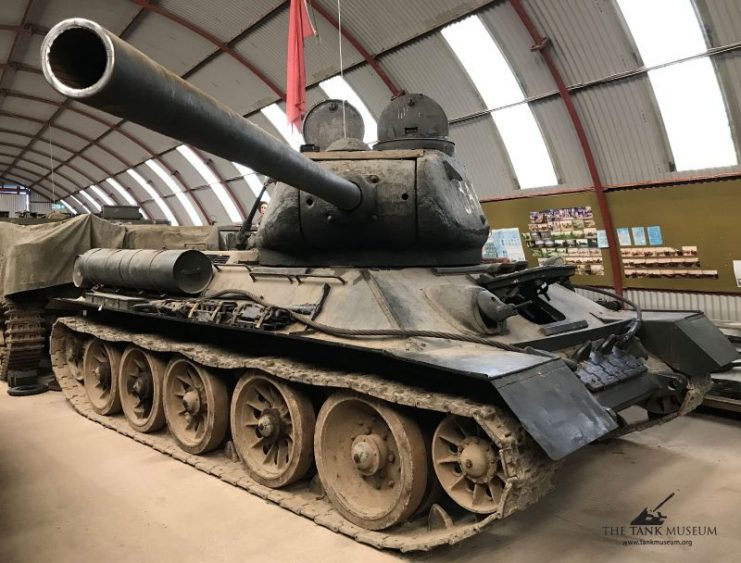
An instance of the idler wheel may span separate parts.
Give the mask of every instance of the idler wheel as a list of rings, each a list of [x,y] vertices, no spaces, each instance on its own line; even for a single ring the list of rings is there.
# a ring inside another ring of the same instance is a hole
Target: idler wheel
[[[227,390],[224,381],[201,366],[180,357],[171,361],[166,369],[164,377],[163,401],[166,421],[169,429],[182,449],[190,454],[202,454],[217,448],[224,440],[228,424],[228,415],[229,407]]]
[[[122,408],[129,425],[135,430],[146,433],[158,430],[165,425],[165,416],[162,398],[163,391],[163,380],[166,364],[154,355],[134,346],[130,346],[124,352],[121,359],[121,365],[119,377],[119,390]]]
[[[115,347],[95,338],[87,342],[83,350],[82,373],[84,387],[92,407],[99,415],[113,415],[121,410],[118,382],[118,376],[121,354]]]
[[[504,490],[506,480],[496,446],[474,420],[450,415],[441,421],[434,434],[432,444],[432,459],[435,472],[445,492],[460,506],[474,513],[487,514],[494,512],[498,509]]]
[[[343,392],[338,392],[328,398],[319,412],[314,440],[315,455],[318,473],[324,489],[333,506],[348,520],[364,528],[374,530],[384,529],[404,521],[414,513],[424,497],[428,475],[427,455],[424,439],[417,422],[388,404]]]
[[[239,381],[233,394],[231,406],[231,425],[233,442],[251,477],[265,486],[276,488],[296,482],[304,476],[313,462],[313,444],[315,417],[313,405],[307,396],[296,387],[268,377],[248,372]]]

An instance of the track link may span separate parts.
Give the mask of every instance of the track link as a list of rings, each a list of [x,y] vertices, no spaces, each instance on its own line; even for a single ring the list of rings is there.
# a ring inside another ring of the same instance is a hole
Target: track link
[[[0,329],[3,335],[0,339],[0,379],[6,380],[10,370],[26,371],[38,368],[45,347],[46,337],[46,327],[41,310],[33,307],[27,307],[9,300],[0,301]]]
[[[523,509],[537,501],[551,489],[558,464],[550,460],[510,414],[498,408],[455,395],[435,393],[395,382],[372,374],[319,370],[308,364],[278,357],[253,357],[202,344],[183,342],[152,334],[135,334],[78,317],[58,319],[52,330],[51,343],[52,366],[66,398],[79,413],[96,422],[231,484],[312,520],[318,524],[373,547],[405,551],[425,551],[439,546],[453,544],[476,534],[495,521]],[[498,447],[507,478],[504,493],[496,511],[486,516],[463,514],[438,525],[429,525],[441,519],[421,517],[390,529],[379,531],[366,530],[346,521],[316,488],[306,480],[282,489],[272,489],[258,484],[248,476],[241,462],[233,460],[222,451],[199,456],[189,454],[180,449],[168,433],[142,434],[131,429],[122,415],[109,417],[99,415],[91,408],[84,390],[67,367],[65,347],[75,337],[81,339],[96,337],[109,343],[122,345],[130,343],[155,353],[178,354],[210,368],[237,372],[253,369],[280,379],[319,387],[351,390],[363,395],[407,407],[473,418],[485,431]]]

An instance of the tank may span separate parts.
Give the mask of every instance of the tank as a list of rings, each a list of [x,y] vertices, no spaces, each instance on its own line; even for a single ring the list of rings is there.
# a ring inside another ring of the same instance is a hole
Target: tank
[[[570,281],[574,268],[562,264],[530,268],[526,263],[482,263],[481,250],[490,228],[449,136],[447,116],[438,104],[420,93],[394,98],[379,119],[377,144],[371,149],[345,132],[361,135],[354,112],[336,100],[312,111],[306,123],[307,153],[294,151],[151,60],[94,22],[75,18],[54,26],[42,44],[42,68],[50,84],[61,94],[250,167],[278,181],[252,249],[204,253],[214,271],[191,273],[208,284],[195,295],[124,276],[115,265],[79,260],[79,278],[100,282],[69,303],[87,313],[57,320],[50,341],[55,372],[72,406],[85,416],[333,530],[381,549],[426,550],[458,542],[541,499],[551,488],[560,460],[588,444],[665,422],[694,410],[708,388],[710,372],[736,359],[736,352],[701,312],[643,312],[626,298],[610,297],[621,306],[607,308],[578,293]],[[169,270],[141,274],[164,279],[179,278],[170,261]],[[628,423],[621,411],[637,405],[644,416]],[[135,259],[121,254],[115,264]]]
[[[89,215],[76,217],[0,220],[0,369],[0,380],[7,380],[11,395],[25,395],[46,391],[47,385],[56,388],[50,368],[47,342],[52,322],[65,307],[54,298],[77,296],[81,292],[73,284],[73,264],[77,255],[97,246],[95,257],[114,254],[121,248],[135,249],[137,260],[126,265],[131,267],[127,273],[143,283],[148,290],[165,289],[176,292],[202,290],[211,273],[200,267],[205,277],[199,280],[194,267],[201,259],[210,267],[210,260],[194,249],[219,249],[220,245],[217,227],[172,227],[168,225],[125,224],[108,221]],[[157,278],[156,274],[169,260],[175,260],[175,276]],[[149,280],[156,285],[145,285]],[[143,265],[144,269],[130,266]],[[81,287],[85,280],[78,280]]]

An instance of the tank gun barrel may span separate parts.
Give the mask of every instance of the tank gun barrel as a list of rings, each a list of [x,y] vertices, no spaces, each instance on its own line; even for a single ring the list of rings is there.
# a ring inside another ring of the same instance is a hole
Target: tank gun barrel
[[[231,161],[237,162],[331,203],[344,210],[354,209],[361,201],[361,190],[356,184],[326,170],[279,141],[214,98],[201,91],[154,61],[126,42],[93,21],[78,18],[61,21],[49,31],[42,44],[41,59],[44,76],[56,91],[79,102],[128,120]]]

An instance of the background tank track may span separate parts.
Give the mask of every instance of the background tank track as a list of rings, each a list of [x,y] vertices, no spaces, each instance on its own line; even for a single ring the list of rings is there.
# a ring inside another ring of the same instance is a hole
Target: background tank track
[[[43,312],[38,308],[21,305],[9,300],[1,300],[0,305],[0,380],[6,380],[9,370],[27,371],[37,369],[44,351],[46,339],[46,327],[43,316]]]
[[[53,369],[67,400],[83,416],[231,484],[312,520],[318,524],[374,547],[407,551],[425,551],[439,546],[454,544],[479,532],[488,525],[536,502],[551,489],[558,462],[551,461],[510,414],[495,406],[478,403],[467,398],[448,394],[433,393],[369,374],[322,370],[301,362],[278,357],[251,357],[208,345],[178,341],[157,335],[134,333],[93,322],[81,317],[59,318],[53,327],[50,346]],[[145,434],[133,431],[122,414],[102,417],[91,408],[84,390],[67,367],[65,349],[71,335],[83,339],[94,337],[118,345],[131,343],[149,351],[167,354],[178,354],[210,368],[225,370],[255,369],[280,379],[319,387],[349,390],[397,405],[473,418],[499,447],[508,479],[497,511],[486,516],[470,514],[455,516],[451,522],[446,518],[420,517],[386,530],[372,531],[357,526],[344,519],[315,487],[306,480],[281,489],[273,489],[260,485],[250,478],[241,462],[230,458],[223,450],[200,456],[192,455],[180,449],[167,431]],[[429,527],[429,521],[439,524]]]

